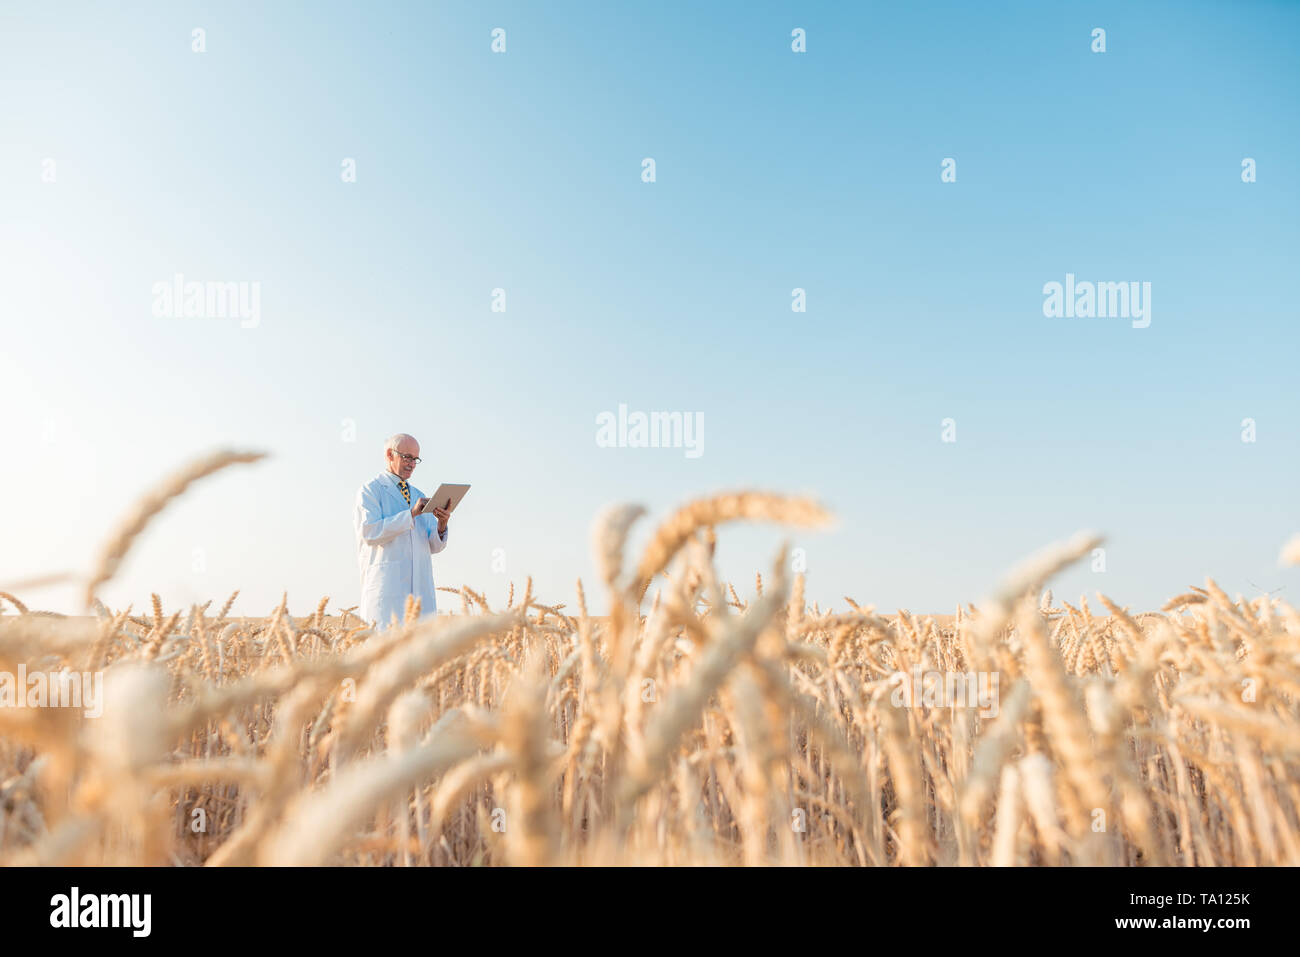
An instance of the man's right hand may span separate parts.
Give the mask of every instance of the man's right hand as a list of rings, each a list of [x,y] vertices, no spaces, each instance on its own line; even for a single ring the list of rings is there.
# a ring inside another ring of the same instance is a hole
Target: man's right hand
[[[411,513],[414,518],[420,510],[429,502],[429,498],[425,497],[420,497],[413,506],[412,504]]]

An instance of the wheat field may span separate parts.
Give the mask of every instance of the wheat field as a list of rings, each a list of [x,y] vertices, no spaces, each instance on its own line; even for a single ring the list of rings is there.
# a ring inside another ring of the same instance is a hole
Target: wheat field
[[[219,451],[166,478],[125,516],[86,578],[84,618],[32,610],[17,593],[0,592],[0,672],[104,672],[103,716],[68,708],[0,707],[0,864],[215,865],[1297,865],[1300,854],[1300,613],[1278,598],[1230,598],[1211,580],[1174,598],[1160,611],[1132,614],[1105,596],[1058,605],[1044,589],[1054,574],[1090,552],[1099,540],[1086,533],[1033,555],[979,601],[943,616],[885,615],[849,599],[839,612],[810,606],[784,552],[740,590],[715,576],[713,546],[728,524],[752,520],[816,527],[830,518],[816,502],[751,491],[701,498],[667,517],[635,562],[624,554],[640,507],[612,507],[596,518],[591,537],[599,581],[576,584],[573,603],[544,604],[529,583],[498,609],[470,587],[459,588],[460,614],[402,621],[377,631],[323,598],[309,614],[291,614],[287,599],[266,618],[230,618],[234,594],[221,606],[107,610],[96,597],[151,519],[198,479],[260,454]],[[900,694],[916,672],[996,679],[996,708],[949,700],[929,705]],[[588,615],[584,587],[599,589],[611,613]]]

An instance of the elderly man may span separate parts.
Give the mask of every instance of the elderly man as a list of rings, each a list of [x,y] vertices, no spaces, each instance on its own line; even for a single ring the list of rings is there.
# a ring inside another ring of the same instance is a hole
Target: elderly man
[[[402,621],[407,595],[415,595],[421,602],[421,616],[436,613],[436,596],[429,555],[442,551],[447,543],[449,512],[435,507],[430,514],[414,515],[428,501],[408,480],[420,461],[418,441],[402,432],[388,439],[385,449],[386,469],[359,489],[356,498],[354,523],[357,541],[362,593],[361,616],[381,628],[389,626],[392,615]]]

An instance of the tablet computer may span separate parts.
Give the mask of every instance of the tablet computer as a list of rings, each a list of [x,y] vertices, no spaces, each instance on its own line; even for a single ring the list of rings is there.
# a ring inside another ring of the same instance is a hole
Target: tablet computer
[[[469,484],[450,484],[444,483],[439,486],[436,492],[431,495],[424,509],[418,515],[433,514],[433,509],[439,507],[447,509],[449,513],[453,512],[470,488]]]

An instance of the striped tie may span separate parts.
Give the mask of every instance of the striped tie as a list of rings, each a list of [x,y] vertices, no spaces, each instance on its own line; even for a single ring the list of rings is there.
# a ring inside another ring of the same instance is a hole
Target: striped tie
[[[407,483],[403,480],[399,480],[398,486],[404,497],[408,505],[409,505],[411,501]]]

